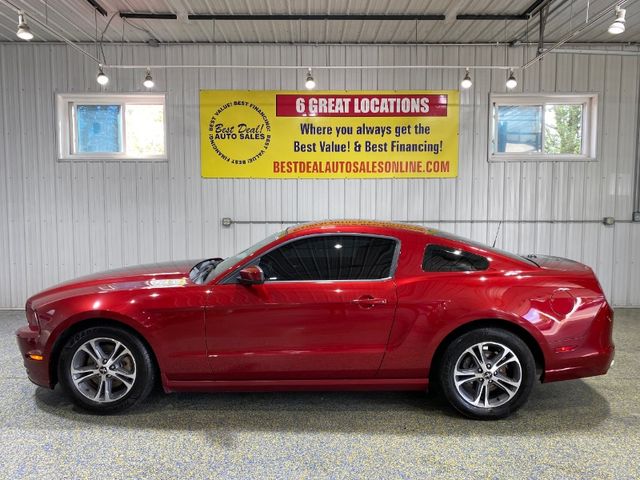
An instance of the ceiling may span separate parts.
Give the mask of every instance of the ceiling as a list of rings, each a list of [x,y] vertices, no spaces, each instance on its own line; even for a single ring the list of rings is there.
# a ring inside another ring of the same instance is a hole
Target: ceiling
[[[108,11],[106,16],[97,13],[87,0],[6,0],[14,6],[24,11],[28,20],[37,19],[75,42],[93,41],[106,28],[103,37],[105,42],[144,42],[153,39],[163,42],[284,43],[484,43],[519,41],[538,41],[539,16],[535,15],[528,20],[460,20],[455,17],[461,14],[503,15],[522,15],[536,0],[203,0],[96,0]],[[591,17],[613,4],[615,0],[552,0],[544,37],[547,42],[554,42],[586,19],[587,7]],[[188,20],[188,14],[247,15],[263,14],[268,15],[411,15],[442,14],[446,18],[441,20]],[[627,42],[640,43],[640,0],[628,0],[625,5],[627,12],[627,29],[622,35],[612,36],[606,30],[613,19],[613,13],[590,25],[570,41],[595,43],[610,42]],[[0,41],[16,41],[17,16],[14,9],[0,0]],[[148,19],[122,19],[117,12],[156,13],[171,13],[179,15],[177,19],[169,20]],[[31,20],[30,26],[35,36],[34,41],[60,41]],[[107,23],[114,16],[107,29]]]

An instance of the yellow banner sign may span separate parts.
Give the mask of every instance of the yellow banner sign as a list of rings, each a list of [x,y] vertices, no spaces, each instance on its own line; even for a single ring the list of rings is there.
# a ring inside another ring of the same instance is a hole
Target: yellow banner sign
[[[326,92],[209,90],[200,93],[201,164],[203,177],[216,178],[449,178],[457,176],[458,159],[459,91],[390,91]]]

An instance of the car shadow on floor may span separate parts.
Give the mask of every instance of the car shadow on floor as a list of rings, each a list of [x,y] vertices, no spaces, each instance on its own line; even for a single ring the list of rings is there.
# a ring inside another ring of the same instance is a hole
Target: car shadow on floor
[[[266,393],[154,393],[141,406],[115,415],[93,415],[73,406],[63,394],[59,386],[54,391],[38,388],[35,395],[36,405],[44,413],[56,416],[61,420],[97,426],[160,430],[204,431],[219,441],[231,432],[251,431],[270,432],[312,432],[469,435],[475,433],[481,435],[531,435],[593,430],[610,416],[609,403],[598,391],[581,379],[567,382],[535,385],[530,400],[521,410],[505,420],[494,422],[469,421],[453,411],[435,396],[419,392],[288,392]]]

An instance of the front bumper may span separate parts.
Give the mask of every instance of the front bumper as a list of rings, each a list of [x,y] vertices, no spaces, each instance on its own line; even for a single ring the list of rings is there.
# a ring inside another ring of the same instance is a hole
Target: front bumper
[[[53,388],[49,372],[49,363],[48,358],[44,353],[40,343],[40,335],[38,332],[31,330],[28,326],[24,326],[16,331],[17,341],[29,379],[37,385],[49,388]],[[35,360],[29,357],[32,355],[42,355],[43,360]]]

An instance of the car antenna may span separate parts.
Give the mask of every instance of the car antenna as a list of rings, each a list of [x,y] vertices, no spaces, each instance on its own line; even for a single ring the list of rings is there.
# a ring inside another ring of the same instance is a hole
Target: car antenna
[[[496,233],[492,246],[492,248],[494,248],[496,244],[499,232],[502,224],[502,220],[501,220],[498,225]]]

